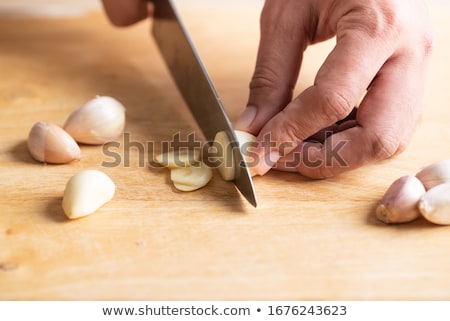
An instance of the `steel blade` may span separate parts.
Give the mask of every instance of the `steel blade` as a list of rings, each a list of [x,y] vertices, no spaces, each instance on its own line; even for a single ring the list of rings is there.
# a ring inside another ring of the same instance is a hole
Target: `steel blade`
[[[152,31],[153,36],[176,84],[191,112],[208,142],[212,142],[217,132],[225,131],[233,144],[237,146],[237,139],[230,121],[200,57],[172,1],[168,0],[154,0],[154,11]],[[257,203],[252,179],[247,165],[239,148],[233,148],[234,164],[238,164],[235,169],[235,177],[234,184],[246,199],[256,208]]]

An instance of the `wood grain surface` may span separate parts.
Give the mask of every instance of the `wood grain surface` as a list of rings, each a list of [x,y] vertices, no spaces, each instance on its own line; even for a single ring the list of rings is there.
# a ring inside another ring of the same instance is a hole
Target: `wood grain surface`
[[[394,179],[406,174],[413,174],[426,164],[450,157],[450,87],[449,83],[450,29],[448,18],[450,6],[442,4],[430,8],[436,32],[436,46],[429,74],[422,121],[408,149],[397,157],[327,180],[312,181],[292,173],[271,172],[254,180],[259,206],[255,210],[237,193],[232,184],[222,181],[217,175],[207,187],[191,193],[179,193],[172,188],[167,171],[151,169],[145,164],[160,147],[160,143],[179,132],[182,138],[193,132],[201,139],[201,134],[178,93],[149,34],[148,21],[126,29],[114,29],[100,12],[73,18],[26,18],[1,16],[0,28],[0,300],[181,300],[418,299],[450,299],[450,227],[437,226],[420,219],[410,224],[386,226],[374,217],[374,209],[386,189]],[[257,48],[259,7],[246,6],[242,10],[225,5],[220,11],[207,7],[184,8],[183,15],[231,119],[235,121],[245,105]],[[66,165],[46,165],[35,162],[27,152],[26,139],[32,124],[41,120],[62,124],[70,112],[96,95],[110,95],[122,101],[127,108],[126,138],[146,146],[143,153],[136,148],[125,148],[125,137],[118,139],[121,164],[115,167],[106,167],[104,163],[112,161],[100,146],[81,146],[82,160]],[[65,218],[61,205],[65,184],[72,175],[83,168],[95,168],[106,172],[117,184],[115,198],[91,216],[71,221]],[[333,43],[328,42],[308,49],[297,91],[311,84],[315,74]]]

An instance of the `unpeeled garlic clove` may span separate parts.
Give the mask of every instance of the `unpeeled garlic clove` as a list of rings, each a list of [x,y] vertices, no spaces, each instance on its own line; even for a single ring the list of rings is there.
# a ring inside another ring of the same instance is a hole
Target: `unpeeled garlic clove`
[[[433,223],[443,225],[450,225],[450,183],[445,183],[436,186],[427,191],[425,195],[421,199],[418,206],[421,213],[425,219]]]
[[[90,169],[88,170],[82,170],[70,178],[66,185],[63,198],[62,207],[67,217],[71,219],[79,218],[91,214],[113,198],[115,191],[115,184],[106,174],[100,171]]]
[[[403,176],[393,182],[384,195],[379,205],[376,210],[376,217],[380,220],[386,223],[404,223],[412,221],[418,218],[420,214],[418,207],[418,203],[421,198],[426,192],[424,187],[420,180],[413,176]]]
[[[125,107],[118,101],[112,97],[104,96],[98,96],[76,110],[69,116],[64,125],[64,129],[79,143],[97,145],[105,143],[114,139],[122,134],[125,126]]]
[[[427,166],[419,171],[416,176],[423,184],[427,190],[428,190],[438,185],[450,182],[450,159],[446,160],[443,160],[432,164]]]
[[[80,148],[72,137],[60,127],[54,124],[50,124],[43,122],[37,122],[31,129],[28,137],[27,144],[31,156],[36,160],[41,162],[57,164],[64,164],[80,158]]]

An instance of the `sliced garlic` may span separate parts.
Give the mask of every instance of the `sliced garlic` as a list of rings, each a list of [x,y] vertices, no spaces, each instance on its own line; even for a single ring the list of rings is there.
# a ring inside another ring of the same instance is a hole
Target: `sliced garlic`
[[[47,163],[60,164],[68,163],[74,160],[80,159],[80,148],[70,135],[60,127],[54,124],[50,124],[43,122],[37,122],[31,129],[28,137],[27,144],[31,156],[38,161]]]
[[[416,176],[423,184],[427,190],[432,188],[437,185],[450,182],[450,159],[446,160],[443,160],[432,164],[427,166],[418,172]]]
[[[171,168],[175,168],[191,166],[198,164],[201,159],[200,150],[196,149],[195,150],[189,149],[184,149],[179,151],[173,151],[165,153],[160,154],[155,157],[155,161],[160,164],[166,167]]]
[[[424,194],[419,203],[419,209],[424,218],[429,221],[436,224],[445,225],[450,225],[450,183],[445,183],[436,186],[427,191],[425,195]]]
[[[103,144],[116,138],[122,134],[125,126],[125,107],[118,101],[112,97],[104,96],[98,96],[76,110],[69,116],[64,125],[64,129],[79,143],[98,145]]]
[[[216,134],[213,144],[213,147],[218,154],[219,152],[219,157],[216,158],[219,162],[218,170],[222,178],[226,181],[231,181],[235,179],[236,166],[240,166],[235,164],[233,153],[234,144],[231,143],[228,135],[225,131],[221,131]],[[250,159],[249,148],[256,146],[256,136],[244,131],[235,130],[235,134],[238,141],[239,147],[247,163]],[[250,172],[252,176],[255,176],[250,166]]]
[[[111,200],[115,192],[115,184],[106,174],[100,171],[88,169],[90,170],[83,170],[74,175],[67,183],[64,193],[62,205],[64,211],[67,217],[71,219],[79,218],[93,213],[104,204]]]
[[[207,166],[202,162],[200,162],[193,166],[173,168],[171,170],[171,179],[174,185],[178,190],[185,191],[191,191],[196,190],[205,186],[211,180],[213,176],[212,169]]]
[[[393,182],[384,195],[379,205],[376,210],[376,217],[385,223],[404,223],[412,221],[416,219],[421,215],[417,206],[419,201],[426,191],[422,183],[415,176],[403,176]]]

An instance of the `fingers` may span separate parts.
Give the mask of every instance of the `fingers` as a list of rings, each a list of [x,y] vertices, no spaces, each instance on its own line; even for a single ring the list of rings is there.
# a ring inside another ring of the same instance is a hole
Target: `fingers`
[[[106,12],[110,20],[114,25],[119,26],[127,26],[137,22],[146,18],[149,16],[152,10],[152,7],[149,1],[143,0],[102,0],[103,5]]]
[[[374,161],[385,159],[401,151],[406,147],[410,140],[419,118],[425,76],[426,64],[420,59],[413,59],[403,55],[391,59],[386,63],[374,81],[358,110],[356,119],[357,125],[328,137],[323,144],[317,143],[304,143],[288,156],[279,160],[277,164],[277,169],[293,171],[295,170],[308,177],[319,178],[331,177]]]
[[[322,129],[313,135],[307,138],[306,141],[310,141],[323,143],[327,137],[328,138],[331,135],[356,126],[357,125],[356,120],[357,108],[355,107],[349,115],[345,118],[326,128]]]
[[[305,140],[322,129],[333,125],[350,114],[353,108],[358,102],[369,86],[383,65],[394,52],[397,45],[394,38],[373,38],[365,36],[356,29],[349,33],[344,30],[338,35],[336,45],[318,72],[314,85],[308,88],[271,119],[267,123],[261,130],[258,137],[258,141],[264,141],[264,137],[270,136],[270,140],[273,145],[270,151],[272,159],[274,154],[278,152],[280,157],[289,153]],[[263,160],[258,167],[258,172],[263,173],[270,168]],[[268,158],[264,156],[269,152],[267,148],[261,148],[258,152],[259,158]],[[358,132],[359,128],[350,132]],[[283,146],[282,151],[279,146]]]
[[[289,103],[292,98],[292,94],[298,75],[302,59],[303,52],[308,43],[305,33],[306,25],[311,18],[309,10],[305,10],[303,1],[290,0],[284,1],[281,6],[278,0],[266,0],[261,16],[261,35],[255,70],[250,85],[250,92],[247,108],[235,124],[235,128],[250,132],[257,135],[265,123]]]

